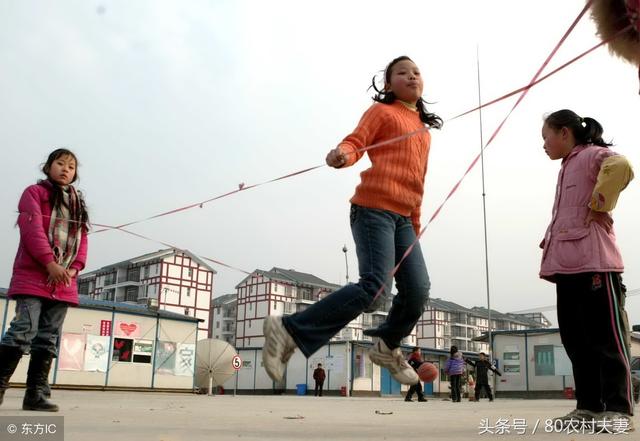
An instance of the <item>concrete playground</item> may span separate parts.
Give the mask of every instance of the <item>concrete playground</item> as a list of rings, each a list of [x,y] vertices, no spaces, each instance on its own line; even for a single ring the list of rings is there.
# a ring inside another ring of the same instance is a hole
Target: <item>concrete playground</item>
[[[223,395],[211,396],[174,393],[54,390],[52,399],[62,410],[56,414],[21,411],[23,389],[13,388],[7,391],[0,413],[1,420],[15,418],[17,423],[26,416],[63,416],[65,441],[151,441],[297,440],[365,441],[384,440],[494,440],[507,439],[530,440],[588,440],[609,438],[635,440],[640,439],[639,432],[626,433],[620,427],[617,434],[584,434],[571,430],[560,431],[549,424],[549,419],[564,414],[573,409],[575,402],[571,400],[549,400],[497,399],[491,403],[487,401],[454,403],[433,397],[427,403],[405,402],[400,396],[392,398],[360,398],[297,396],[292,395],[276,396]],[[0,440],[36,439],[46,441],[46,437],[20,438],[7,434],[4,427]]]

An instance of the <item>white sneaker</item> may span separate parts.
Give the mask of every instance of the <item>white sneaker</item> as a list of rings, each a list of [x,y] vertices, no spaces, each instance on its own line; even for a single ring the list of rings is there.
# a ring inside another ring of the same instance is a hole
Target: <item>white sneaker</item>
[[[626,433],[635,431],[635,427],[633,423],[632,416],[624,413],[611,411],[604,411],[606,412],[599,413],[595,419],[596,425],[595,430],[597,434],[599,432],[616,434],[621,433]]]
[[[595,412],[584,409],[575,409],[566,415],[559,417],[553,419],[554,424],[557,422],[561,422],[562,428],[567,427],[571,425],[577,427],[586,426],[590,427],[595,424],[597,419],[600,414]]]
[[[378,339],[368,354],[371,361],[376,364],[387,369],[396,380],[402,384],[413,385],[419,382],[420,380],[416,372],[407,362],[404,357],[399,347],[392,350],[384,343],[382,339]]]
[[[263,326],[263,332],[265,336],[265,343],[262,352],[262,358],[264,367],[271,379],[276,382],[281,382],[284,376],[286,365],[297,347],[295,342],[285,328],[282,322],[282,317],[278,316],[270,316],[265,319]]]

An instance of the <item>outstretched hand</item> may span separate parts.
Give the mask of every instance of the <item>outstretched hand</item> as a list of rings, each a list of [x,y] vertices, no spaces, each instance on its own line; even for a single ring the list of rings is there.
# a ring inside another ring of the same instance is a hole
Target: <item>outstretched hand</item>
[[[330,166],[336,168],[340,168],[346,164],[346,158],[339,146],[329,152],[326,157],[326,163]]]

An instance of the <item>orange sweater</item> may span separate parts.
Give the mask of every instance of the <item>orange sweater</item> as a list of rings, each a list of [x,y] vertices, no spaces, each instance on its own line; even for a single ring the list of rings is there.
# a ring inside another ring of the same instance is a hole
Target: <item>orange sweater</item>
[[[350,202],[364,207],[388,210],[404,216],[410,216],[417,235],[420,230],[421,207],[431,139],[429,132],[425,131],[405,139],[367,151],[372,165],[361,174],[361,182]],[[409,109],[398,100],[391,104],[374,103],[364,114],[354,132],[346,137],[339,145],[341,150],[346,156],[345,166],[351,166],[363,156],[364,152],[357,152],[358,149],[425,128],[417,112]]]

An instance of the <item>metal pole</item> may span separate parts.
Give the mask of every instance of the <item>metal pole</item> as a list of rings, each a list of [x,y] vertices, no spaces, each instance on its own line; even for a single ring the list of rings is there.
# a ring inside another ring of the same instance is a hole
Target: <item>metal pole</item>
[[[489,361],[491,364],[493,357],[492,351],[493,349],[492,334],[491,311],[490,292],[489,269],[488,246],[487,223],[486,197],[485,184],[484,155],[483,127],[482,120],[482,108],[480,107],[479,111],[480,150],[481,164],[482,198],[484,235],[485,259],[485,267],[486,289],[488,316],[489,353]],[[479,49],[477,45],[477,72],[478,98],[479,107],[482,103],[481,94],[480,65],[479,56]]]
[[[345,356],[346,372],[346,390],[345,397],[350,397],[351,377],[351,342],[347,340],[346,345],[346,352]]]
[[[342,249],[343,252],[345,256],[346,277],[346,284],[350,283],[349,282],[349,272],[348,267],[347,252],[348,250],[345,243]]]
[[[239,370],[236,370],[236,375],[234,387],[234,392],[233,396],[236,397],[237,388],[238,384],[238,374]]]

